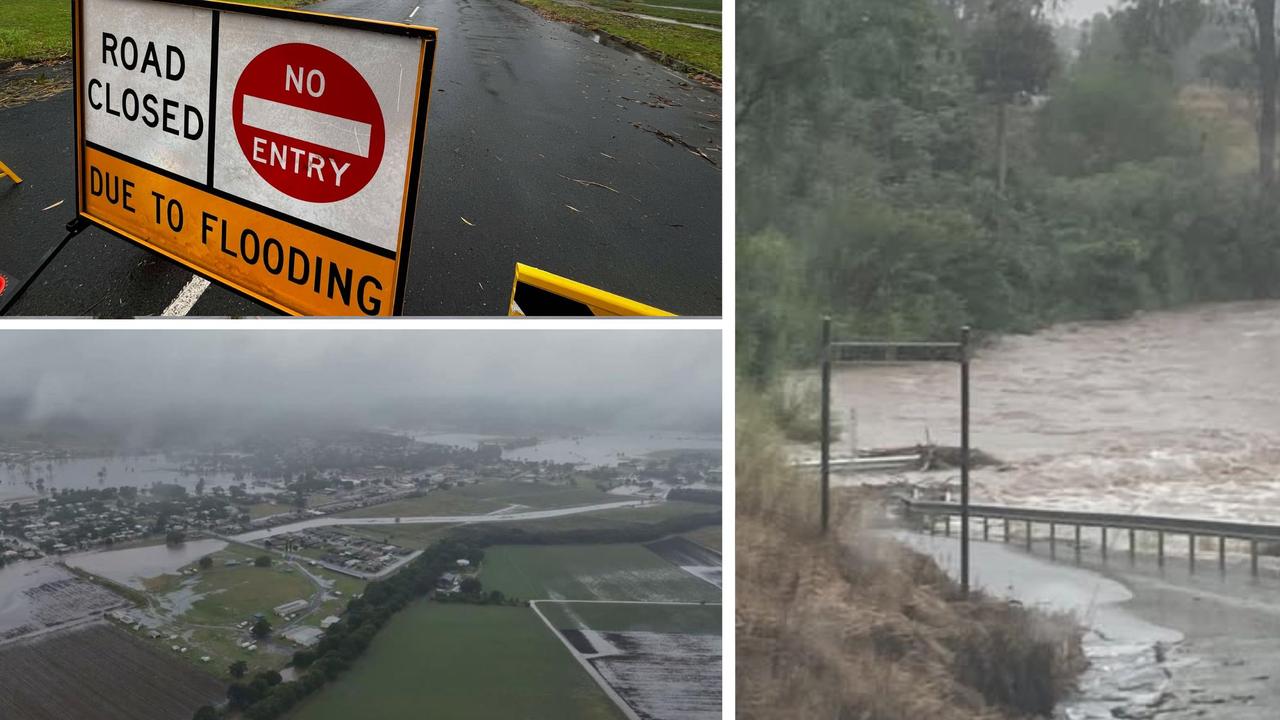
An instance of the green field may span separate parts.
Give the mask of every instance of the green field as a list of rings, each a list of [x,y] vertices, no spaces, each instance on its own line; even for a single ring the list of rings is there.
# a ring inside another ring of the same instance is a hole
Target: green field
[[[264,613],[272,624],[279,627],[283,622],[272,614],[272,608],[287,601],[312,597],[316,586],[295,567],[281,564],[276,555],[270,568],[258,568],[249,564],[259,552],[245,546],[234,545],[212,555],[216,564],[194,576],[165,575],[143,581],[153,599],[160,600],[166,594],[184,588],[198,598],[161,630],[165,635],[176,634],[184,638],[179,644],[190,646],[189,654],[180,656],[205,671],[226,678],[229,662],[245,659],[252,671],[283,668],[293,648],[286,640],[275,653],[263,645],[256,653],[240,648],[237,643],[247,638],[247,631],[233,626],[259,612]],[[353,594],[361,592],[366,585],[363,581],[319,568],[307,567],[309,572],[331,582],[330,589],[343,593],[324,602],[312,613],[298,620],[298,624],[316,626],[328,615],[340,615]],[[243,565],[229,568],[224,564],[227,559],[238,559]],[[164,639],[159,644],[166,648],[175,641]],[[198,657],[211,656],[210,663],[200,663]]]
[[[480,580],[486,590],[498,589],[508,596],[524,599],[545,599],[669,601],[719,601],[720,593],[717,588],[689,574],[638,544],[610,544],[604,545],[519,546],[498,546],[487,549],[480,573]]]
[[[692,634],[722,634],[722,607],[718,604],[696,605],[672,605],[620,603],[580,603],[543,601],[538,603],[538,608],[552,625],[559,629],[577,629],[584,627],[600,632],[646,632]]]
[[[439,491],[431,491],[424,495],[337,513],[338,517],[430,516],[434,515],[483,514],[506,508],[512,505],[522,505],[537,509],[577,506],[618,501],[624,499],[603,492],[593,487],[574,488],[565,486],[500,481],[482,483]]]
[[[395,615],[352,668],[290,715],[291,720],[349,720],[354,717],[386,720],[429,718],[490,718],[580,720],[615,720],[623,716],[530,609],[522,607],[455,605],[419,602]]]
[[[713,550],[719,551],[722,549],[723,535],[723,528],[718,525],[703,528],[683,534],[683,536],[696,543]]]
[[[273,503],[256,503],[248,507],[248,509],[251,519],[257,519],[271,515],[289,512],[294,510],[293,506]]]
[[[263,612],[274,622],[271,611],[274,607],[293,600],[309,598],[315,591],[315,587],[307,577],[292,567],[288,568],[291,572],[280,566],[261,568],[251,566],[226,567],[216,562],[213,567],[200,573],[200,578],[194,587],[195,592],[205,595],[182,616],[185,622],[207,625],[229,625],[250,618],[254,613]]]

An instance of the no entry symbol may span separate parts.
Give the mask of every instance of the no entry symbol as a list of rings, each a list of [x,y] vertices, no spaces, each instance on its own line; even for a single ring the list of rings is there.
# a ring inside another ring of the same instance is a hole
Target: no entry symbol
[[[332,51],[311,44],[288,43],[266,49],[247,64],[236,83],[232,107],[234,129],[243,154],[259,175],[277,190],[301,201],[324,203],[347,199],[364,188],[377,172],[383,154],[385,138],[383,115],[369,83],[350,63]]]

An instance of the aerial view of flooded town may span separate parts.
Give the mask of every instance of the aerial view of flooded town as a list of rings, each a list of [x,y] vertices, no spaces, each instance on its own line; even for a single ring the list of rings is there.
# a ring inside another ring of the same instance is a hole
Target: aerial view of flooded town
[[[475,386],[476,400],[460,411],[457,382],[450,398],[395,398],[418,379],[407,361],[393,362],[372,390],[333,389],[323,408],[290,393],[315,382],[336,388],[351,362],[332,372],[313,359],[302,383],[284,344],[238,331],[236,351],[224,351],[217,374],[288,367],[290,372],[229,391],[210,379],[212,389],[178,388],[161,375],[131,373],[118,364],[88,370],[82,386],[105,402],[42,397],[39,383],[0,388],[0,647],[0,717],[32,719],[137,719],[418,717],[420,707],[438,707],[442,717],[498,717],[515,702],[534,718],[712,718],[721,711],[721,462],[718,379],[681,399],[697,422],[671,423],[670,406],[649,413],[639,398],[672,381],[658,368],[641,372],[620,421],[573,422],[583,413],[549,409],[555,382],[514,403],[540,411],[502,410],[496,398],[518,386],[514,379]],[[105,386],[132,383],[150,388],[120,411]],[[133,340],[172,351],[181,332],[146,332]],[[303,332],[295,350],[323,357],[312,345],[334,342]],[[436,374],[451,349],[431,344]],[[593,380],[576,376],[572,385],[589,398]],[[238,418],[226,408],[251,400],[258,404]],[[716,339],[683,350],[689,355],[719,347]],[[620,362],[607,347],[599,347],[602,367]],[[485,691],[494,677],[505,677],[503,694]],[[153,405],[157,423],[133,423]],[[605,399],[586,415],[607,416]],[[201,413],[184,412],[183,403],[205,404]],[[463,363],[467,353],[453,348],[450,362]]]

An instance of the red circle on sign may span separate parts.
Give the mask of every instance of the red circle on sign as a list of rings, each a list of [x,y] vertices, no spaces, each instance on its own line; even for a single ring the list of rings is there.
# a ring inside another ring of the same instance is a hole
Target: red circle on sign
[[[264,180],[281,192],[299,200],[322,203],[344,200],[364,188],[376,173],[382,159],[385,137],[383,117],[376,97],[365,78],[343,58],[330,50],[305,43],[289,43],[266,49],[247,64],[236,83],[232,104],[232,117],[237,139],[248,162]]]

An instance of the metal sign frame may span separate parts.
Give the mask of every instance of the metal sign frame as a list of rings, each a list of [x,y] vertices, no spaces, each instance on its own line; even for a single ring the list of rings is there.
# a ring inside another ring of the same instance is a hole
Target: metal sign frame
[[[956,362],[960,366],[961,416],[961,499],[960,506],[961,528],[961,588],[963,596],[968,597],[970,586],[969,508],[970,430],[970,396],[969,391],[970,329],[967,325],[960,329],[959,340],[954,342],[833,341],[831,335],[831,317],[823,317],[821,357],[821,529],[825,534],[829,523],[831,370],[833,363],[850,364],[885,364],[931,362]],[[879,352],[886,356],[878,359],[838,357],[837,352],[846,351]],[[914,353],[925,357],[911,357]]]
[[[290,315],[302,315],[301,311],[194,264],[152,241],[139,237],[88,212],[86,202],[88,175],[85,156],[88,148],[169,180],[342,244],[391,259],[395,262],[391,315],[402,313],[418,191],[438,39],[438,28],[217,0],[149,0],[151,2],[207,9],[213,12],[213,71],[216,76],[218,19],[223,12],[252,15],[410,37],[420,39],[419,66],[404,191],[401,200],[401,216],[396,250],[391,251],[322,227],[216,188],[210,183],[200,183],[87,141],[85,135],[83,43],[84,0],[72,0],[73,58],[73,145],[75,152],[75,177],[74,198],[78,222],[92,225],[179,263],[195,274],[243,296],[263,303]],[[209,119],[209,155],[212,162],[216,118],[211,111]],[[216,79],[210,78],[211,106],[216,90]]]

